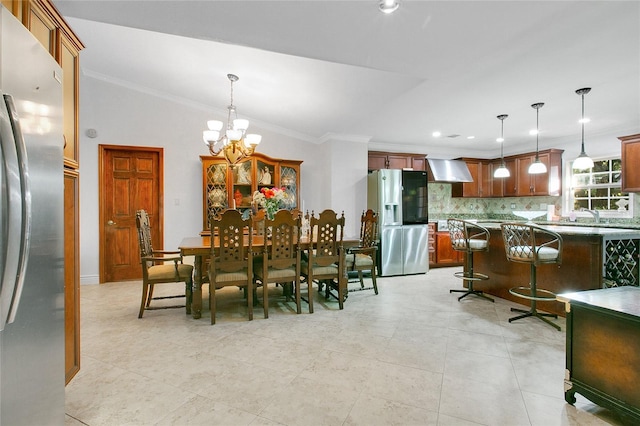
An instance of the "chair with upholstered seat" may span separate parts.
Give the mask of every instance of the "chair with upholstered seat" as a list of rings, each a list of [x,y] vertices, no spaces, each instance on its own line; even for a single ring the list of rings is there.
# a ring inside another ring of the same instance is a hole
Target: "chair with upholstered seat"
[[[249,320],[253,320],[253,267],[252,222],[251,218],[243,219],[241,214],[238,210],[228,209],[218,216],[211,219],[211,252],[209,268],[209,301],[211,313],[211,324],[215,324],[216,316],[216,290],[228,286],[236,286],[246,288],[247,307]],[[216,237],[219,243],[215,244]]]
[[[453,250],[465,253],[465,269],[461,272],[456,272],[454,276],[468,282],[467,289],[452,289],[449,293],[458,292],[464,293],[458,298],[458,302],[469,295],[475,295],[494,302],[494,300],[484,294],[482,290],[478,290],[474,288],[474,282],[487,280],[490,278],[485,274],[479,273],[474,270],[474,253],[481,251],[488,251],[490,234],[488,229],[474,222],[450,218],[447,223]]]
[[[137,210],[136,215],[136,221],[142,269],[143,280],[142,298],[138,318],[142,318],[144,310],[186,307],[186,313],[191,314],[193,269],[192,265],[184,265],[179,251],[154,250],[152,246],[151,231],[148,214],[145,210]],[[184,283],[186,293],[174,296],[153,297],[154,284]],[[162,306],[154,307],[150,306],[152,300],[170,298],[185,297],[185,305]]]
[[[344,253],[343,248],[344,212],[339,219],[335,211],[328,209],[320,213],[317,219],[312,211],[309,221],[312,239],[307,255],[307,260],[302,262],[301,273],[308,285],[309,312],[313,314],[313,282],[317,281],[321,285],[325,285],[325,297],[335,296],[338,300],[339,308],[343,310],[343,304],[347,294],[347,284],[345,276]]]
[[[537,288],[537,267],[543,264],[561,264],[562,258],[562,238],[559,234],[532,224],[516,223],[503,223],[501,226],[506,256],[509,261],[530,264],[530,281],[529,286],[521,286],[512,288],[508,291],[513,295],[530,301],[530,310],[511,308],[512,312],[519,312],[523,314],[510,318],[509,322],[532,316],[538,318],[560,331],[561,327],[550,321],[546,317],[558,318],[556,314],[542,313],[537,310],[537,302],[544,301],[556,301],[556,296],[553,292]]]
[[[360,284],[360,288],[353,289],[349,289],[349,292],[373,289],[376,295],[378,294],[376,275],[377,237],[377,225],[378,215],[370,209],[363,213],[361,217],[360,238],[358,247],[351,247],[347,248],[345,259],[346,268],[347,272],[357,271]],[[373,287],[365,287],[363,277],[363,271],[369,271]]]
[[[301,259],[299,240],[301,221],[299,215],[294,216],[289,210],[279,210],[274,216],[273,221],[266,217],[263,224],[271,233],[269,244],[264,244],[262,257],[256,260],[254,270],[254,280],[262,285],[264,317],[268,318],[269,301],[268,296],[268,283],[274,283],[282,285],[287,296],[292,289],[294,293],[297,313],[301,313],[300,277]]]

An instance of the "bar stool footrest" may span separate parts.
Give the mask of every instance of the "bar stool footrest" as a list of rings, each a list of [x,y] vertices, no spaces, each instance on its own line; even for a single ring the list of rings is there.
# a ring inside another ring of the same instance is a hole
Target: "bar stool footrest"
[[[458,272],[455,272],[454,275],[457,278],[465,280],[473,281],[484,280],[488,280],[489,278],[487,275],[479,273],[470,273],[462,271]]]
[[[547,290],[539,289],[533,289],[530,287],[515,287],[510,289],[509,288],[509,293],[515,296],[530,300],[541,301],[556,301],[556,297],[555,293]]]

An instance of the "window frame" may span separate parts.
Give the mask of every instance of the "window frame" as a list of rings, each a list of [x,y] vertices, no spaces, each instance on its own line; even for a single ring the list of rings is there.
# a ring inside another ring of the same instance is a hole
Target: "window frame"
[[[573,180],[574,181],[573,161],[568,161],[565,168],[563,182],[564,186],[563,209],[563,215],[568,216],[571,212],[575,213],[577,218],[594,218],[590,213],[577,210],[573,210],[575,203]],[[627,192],[629,197],[628,199],[629,203],[625,211],[613,210],[596,210],[600,213],[600,218],[613,219],[632,219],[634,216],[634,192]],[[610,156],[594,159],[594,162],[603,161],[620,160],[620,156]],[[600,185],[602,186],[590,185],[585,186],[588,188],[610,188],[615,186],[607,184]],[[608,173],[613,173],[610,166]],[[606,198],[611,200],[611,197]]]

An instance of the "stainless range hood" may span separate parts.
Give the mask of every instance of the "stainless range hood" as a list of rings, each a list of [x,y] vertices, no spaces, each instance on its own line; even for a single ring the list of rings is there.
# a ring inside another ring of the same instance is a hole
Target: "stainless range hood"
[[[431,159],[427,158],[430,174],[435,182],[473,182],[473,179],[469,170],[465,162],[460,160]]]

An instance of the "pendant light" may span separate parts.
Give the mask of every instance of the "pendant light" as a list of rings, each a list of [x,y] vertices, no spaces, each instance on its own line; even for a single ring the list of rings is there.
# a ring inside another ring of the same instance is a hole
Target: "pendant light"
[[[506,167],[504,160],[503,152],[504,134],[504,121],[509,115],[504,114],[496,117],[501,121],[501,135],[498,140],[501,144],[501,160],[500,167],[494,171],[494,178],[505,178],[510,176],[510,172]]]
[[[530,106],[536,110],[536,154],[534,162],[529,166],[528,171],[529,174],[540,174],[548,172],[545,164],[540,161],[539,156],[539,110],[545,103],[535,103]]]
[[[571,168],[580,170],[583,169],[591,169],[594,165],[593,160],[586,154],[584,146],[584,125],[585,121],[584,112],[584,95],[590,92],[591,88],[584,88],[576,90],[576,94],[580,95],[582,99],[582,115],[580,121],[582,125],[582,135],[581,152],[579,156],[575,159]]]

